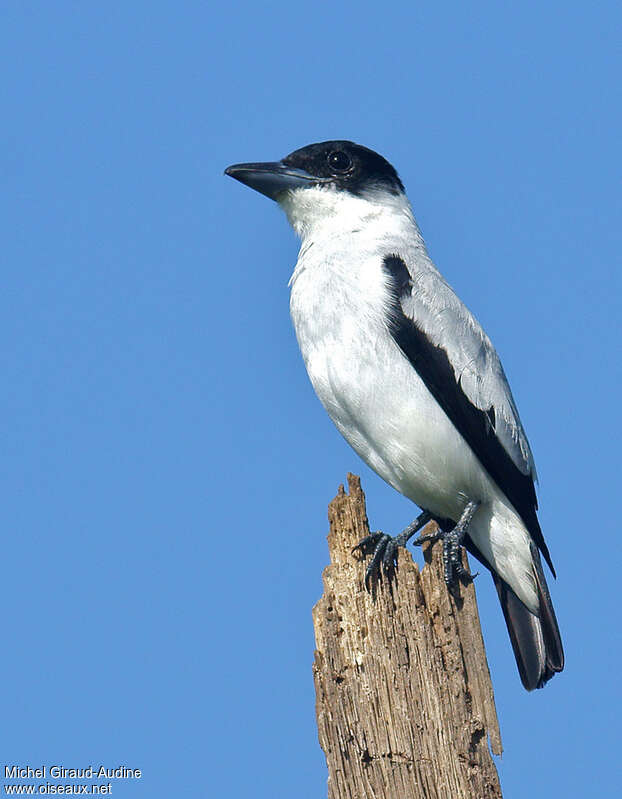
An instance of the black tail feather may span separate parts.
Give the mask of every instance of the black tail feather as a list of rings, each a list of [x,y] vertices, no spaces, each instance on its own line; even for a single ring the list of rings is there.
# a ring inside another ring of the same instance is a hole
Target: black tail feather
[[[464,543],[468,550],[491,571],[503,612],[522,683],[528,691],[543,687],[554,674],[564,670],[564,656],[560,633],[537,547],[532,543],[531,550],[539,601],[539,616],[535,616],[527,609],[510,588],[493,570],[468,535]]]
[[[555,614],[542,568],[538,551],[534,546],[532,550],[540,609],[539,617],[532,614],[523,604],[505,582],[493,573],[493,577],[498,594],[523,685],[528,691],[543,687],[549,679],[564,668],[564,654]]]
[[[554,609],[541,563],[539,551],[532,542],[531,548],[539,597],[540,609],[539,618],[545,643],[547,668],[551,670],[551,674],[562,671],[564,667],[564,655],[562,641]]]

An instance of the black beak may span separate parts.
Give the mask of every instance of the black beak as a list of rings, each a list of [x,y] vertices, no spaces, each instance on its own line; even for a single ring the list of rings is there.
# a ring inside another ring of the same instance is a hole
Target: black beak
[[[232,165],[225,170],[225,174],[230,176],[273,200],[277,200],[279,194],[285,191],[323,182],[321,178],[315,177],[303,170],[287,166],[280,162],[268,162],[264,163],[248,163]]]

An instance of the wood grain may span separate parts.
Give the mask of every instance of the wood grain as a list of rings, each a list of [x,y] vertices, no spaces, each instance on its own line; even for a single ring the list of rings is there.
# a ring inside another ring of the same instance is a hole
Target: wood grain
[[[341,488],[329,507],[330,531],[328,537],[330,562],[323,574],[324,594],[313,610],[317,650],[313,667],[319,740],[328,760],[328,799],[498,799],[501,795],[498,777],[491,753],[500,754],[502,749],[491,681],[483,643],[473,585],[462,586],[455,598],[444,584],[440,544],[424,548],[425,566],[421,571],[406,550],[400,550],[397,574],[390,586],[384,579],[368,594],[363,585],[365,564],[350,550],[369,531],[364,497],[358,476],[348,475],[349,495]]]

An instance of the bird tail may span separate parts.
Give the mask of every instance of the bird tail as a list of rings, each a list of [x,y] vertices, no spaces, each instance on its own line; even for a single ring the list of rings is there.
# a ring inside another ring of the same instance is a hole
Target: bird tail
[[[530,612],[506,583],[493,572],[493,577],[506,623],[521,679],[525,688],[530,691],[544,686],[547,681],[564,667],[564,656],[560,633],[538,551],[535,545],[531,543],[531,551],[534,567],[534,576],[539,602],[539,612],[537,616]]]

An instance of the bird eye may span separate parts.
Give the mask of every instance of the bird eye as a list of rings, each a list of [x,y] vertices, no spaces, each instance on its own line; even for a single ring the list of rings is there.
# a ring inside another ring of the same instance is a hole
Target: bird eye
[[[352,161],[350,157],[346,152],[337,150],[338,151],[331,151],[327,157],[327,161],[332,171],[342,173],[346,172],[352,167]]]

